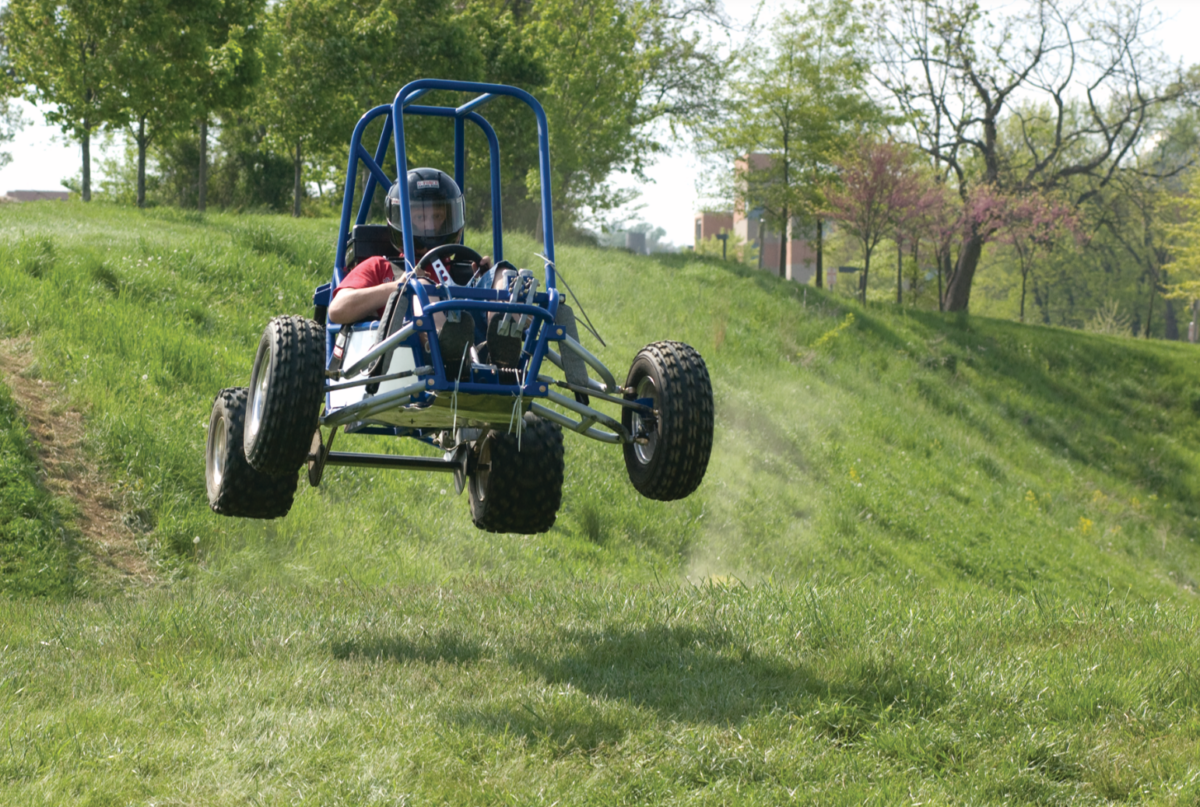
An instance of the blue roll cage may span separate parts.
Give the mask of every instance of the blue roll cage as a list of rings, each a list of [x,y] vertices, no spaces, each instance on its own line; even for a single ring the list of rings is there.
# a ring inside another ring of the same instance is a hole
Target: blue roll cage
[[[499,144],[493,127],[476,110],[500,95],[516,98],[530,107],[537,119],[545,279],[545,290],[534,296],[534,305],[510,302],[508,291],[458,286],[441,287],[442,301],[431,303],[422,283],[412,283],[414,334],[405,344],[421,355],[420,332],[427,333],[433,375],[426,380],[425,392],[456,391],[461,393],[547,398],[547,385],[537,379],[550,342],[564,339],[563,329],[554,327],[560,297],[556,287],[547,118],[540,103],[526,91],[508,85],[421,78],[404,85],[391,105],[380,105],[366,112],[355,127],[351,139],[332,283],[317,290],[313,303],[327,306],[335,288],[344,278],[347,240],[351,232],[351,215],[360,162],[368,170],[368,176],[354,224],[365,224],[376,187],[390,188],[394,181],[380,168],[391,137],[398,169],[407,166],[404,120],[405,114],[452,118],[454,123],[454,177],[465,194],[465,123],[468,119],[480,127],[489,142],[493,251],[495,262],[503,260]],[[527,356],[519,384],[461,382],[447,378],[431,314],[453,310],[523,314],[532,317],[524,345],[523,358]],[[435,90],[480,94],[459,107],[419,106],[412,102]],[[410,271],[413,267],[414,246],[408,193],[400,193],[405,263]],[[374,119],[387,114],[374,157],[362,145],[363,133]],[[337,326],[327,324],[327,366],[332,357]],[[399,434],[410,430],[368,427],[370,431]],[[421,392],[413,400],[429,400]]]

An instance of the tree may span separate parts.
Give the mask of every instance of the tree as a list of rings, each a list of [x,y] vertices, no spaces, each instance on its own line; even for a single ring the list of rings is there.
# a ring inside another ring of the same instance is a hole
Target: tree
[[[897,258],[896,303],[903,304],[903,250],[905,239],[910,247],[915,269],[919,277],[919,248],[923,238],[932,237],[937,242],[942,217],[946,215],[946,196],[943,184],[930,174],[927,167],[916,165],[912,154],[909,154],[910,164],[908,168],[915,186],[909,197],[907,206],[894,208],[892,212]]]
[[[539,97],[547,113],[553,158],[551,165],[556,226],[568,229],[587,211],[596,214],[618,207],[632,198],[612,188],[607,181],[615,169],[645,181],[644,169],[662,147],[652,128],[662,120],[684,121],[704,107],[720,82],[723,64],[714,50],[692,27],[693,20],[718,13],[716,0],[533,0],[526,15],[518,14],[518,21],[545,67],[546,79]],[[530,198],[540,194],[538,173],[532,166],[525,178]]]
[[[1169,299],[1186,299],[1194,301],[1200,299],[1200,171],[1193,170],[1188,179],[1187,195],[1178,200],[1180,217],[1178,221],[1167,227],[1167,234],[1175,241],[1169,266],[1175,272],[1175,282],[1166,286],[1165,293]]]
[[[839,162],[840,187],[829,187],[826,192],[830,207],[829,216],[841,224],[844,231],[860,242],[864,264],[860,282],[861,299],[865,302],[871,257],[882,240],[895,232],[898,222],[916,218],[932,199],[913,165],[911,153],[896,143],[862,138],[856,148]]]
[[[344,168],[348,141],[355,122],[370,107],[391,101],[402,85],[415,78],[430,75],[455,78],[476,78],[480,69],[477,42],[462,30],[459,17],[447,0],[285,0],[269,9],[264,51],[266,77],[255,106],[255,117],[264,124],[269,140],[278,151],[291,154],[293,165],[293,215],[299,216],[304,192],[303,174],[307,153],[317,161],[332,160]],[[420,142],[420,127],[408,134]]]
[[[19,109],[11,101],[9,97],[0,97],[0,145],[10,143],[14,140],[16,132],[24,125],[24,119]],[[12,155],[6,151],[0,151],[0,169],[12,161]]]
[[[724,113],[697,124],[700,148],[726,165],[738,164],[735,193],[748,208],[761,208],[780,230],[782,240],[778,270],[781,277],[786,276],[786,245],[791,220],[797,216],[815,218],[818,240],[817,286],[822,285],[823,230],[821,189],[828,184],[837,155],[847,149],[860,129],[880,117],[864,91],[869,69],[859,44],[867,30],[847,0],[811,2],[803,12],[784,12],[775,23],[770,49],[750,43],[738,58],[723,106]],[[768,153],[771,159],[759,162],[745,158],[754,151]]]
[[[194,81],[195,66],[206,59],[208,41],[197,10],[204,7],[201,3],[177,3],[172,0],[116,0],[119,4],[116,25],[113,83],[121,92],[119,119],[129,130],[137,149],[137,206],[145,207],[147,149],[156,136],[186,125],[198,103],[198,82]]]
[[[1143,141],[1154,132],[1155,115],[1194,92],[1194,86],[1164,69],[1145,40],[1154,23],[1142,0],[1119,5],[1055,0],[1030,0],[1024,12],[1002,16],[994,25],[976,0],[893,0],[876,76],[899,105],[916,144],[950,174],[964,202],[976,186],[993,186],[1003,195],[1072,186],[1076,205],[1105,189]],[[958,258],[946,290],[945,308],[966,311],[985,237],[970,228],[962,236]],[[1014,116],[1016,137],[1002,138],[1001,123],[1005,114]]]
[[[86,202],[91,200],[91,143],[93,135],[103,126],[117,119],[119,108],[119,90],[114,81],[114,43],[117,35],[118,3],[111,0],[10,0],[3,13],[2,23],[16,80],[27,87],[27,96],[32,101],[49,105],[46,120],[80,143],[82,160],[81,197]]]
[[[1068,234],[1079,235],[1079,221],[1072,208],[1041,193],[1030,192],[1020,196],[997,199],[998,215],[1001,220],[999,241],[1011,247],[1018,257],[1021,280],[1019,320],[1024,323],[1027,283],[1036,257],[1050,249],[1059,239]]]
[[[194,14],[206,40],[204,57],[192,66],[191,79],[198,85],[195,92],[195,113],[199,120],[199,158],[197,206],[202,213],[206,207],[208,153],[208,128],[210,116],[216,110],[239,110],[250,101],[251,92],[261,77],[260,24],[265,0],[212,0],[194,5]]]
[[[24,122],[20,111],[11,101],[18,93],[18,85],[14,78],[10,64],[10,57],[5,27],[0,23],[0,145],[11,142]],[[8,152],[0,151],[0,169],[11,162],[11,156]]]

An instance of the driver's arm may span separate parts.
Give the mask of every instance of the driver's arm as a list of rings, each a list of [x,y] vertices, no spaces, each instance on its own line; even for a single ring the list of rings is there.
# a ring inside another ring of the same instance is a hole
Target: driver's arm
[[[394,282],[388,282],[370,288],[354,289],[350,288],[339,291],[331,302],[328,311],[329,321],[336,324],[350,324],[366,318],[381,308],[385,307],[390,296],[399,286]]]

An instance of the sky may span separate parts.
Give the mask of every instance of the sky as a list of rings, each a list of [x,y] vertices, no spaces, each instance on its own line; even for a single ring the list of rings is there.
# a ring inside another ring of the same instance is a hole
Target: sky
[[[648,222],[667,231],[664,239],[680,246],[692,243],[694,215],[701,201],[696,190],[696,177],[704,168],[690,153],[687,143],[666,141],[671,153],[661,157],[647,172],[650,183],[640,183],[641,197],[634,205],[641,208],[629,213],[637,220]],[[62,179],[76,175],[80,169],[80,150],[78,144],[66,140],[55,127],[45,125],[40,111],[24,103],[25,117],[30,122],[7,149],[13,156],[12,163],[0,170],[0,194],[12,190],[58,190]],[[1149,6],[1161,12],[1165,22],[1156,33],[1169,57],[1189,65],[1200,61],[1196,41],[1200,26],[1200,0],[1150,0]],[[726,10],[736,23],[747,24],[759,6],[758,0],[725,0]],[[784,0],[764,0],[760,21],[766,22],[789,4]],[[984,0],[984,6],[1000,8],[1010,4],[1006,0]],[[93,145],[93,177],[98,173],[97,158],[99,149]]]

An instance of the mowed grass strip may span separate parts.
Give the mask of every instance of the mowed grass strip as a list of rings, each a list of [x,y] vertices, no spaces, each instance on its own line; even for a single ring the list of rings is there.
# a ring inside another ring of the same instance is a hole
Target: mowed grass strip
[[[44,487],[28,427],[8,388],[0,383],[0,608],[8,597],[39,597],[64,598],[76,593],[79,580],[77,563],[79,551],[75,541],[77,533],[73,523],[74,509],[69,501],[54,495]]]
[[[1194,348],[869,305],[710,260],[559,246],[558,263],[610,346],[596,350],[620,378],[640,346],[665,337],[693,343],[709,362],[717,403],[716,445],[705,484],[683,503],[647,502],[630,488],[619,451],[568,435],[564,505],[554,530],[537,537],[479,533],[446,477],[330,468],[320,489],[304,488],[288,518],[266,523],[215,518],[206,508],[202,449],[211,401],[220,387],[245,384],[261,329],[273,314],[309,312],[312,288],[328,279],[335,223],[45,204],[0,208],[0,322],[6,335],[30,335],[41,372],[86,413],[95,456],[115,481],[130,524],[154,550],[168,590],[61,603],[3,600],[0,802],[131,801],[222,803],[720,803],[956,801],[1194,803],[1200,778],[1195,645],[1200,392]],[[341,450],[413,452],[415,442],[338,437]],[[506,258],[537,267],[533,241],[510,235]]]
[[[0,685],[0,723],[9,742],[0,748],[0,778],[7,803],[359,804],[364,803],[776,804],[781,803],[1110,803],[1114,801],[1190,804],[1200,797],[1196,671],[1200,642],[1195,615],[1104,590],[1069,602],[1003,594],[964,597],[852,581],[842,585],[564,586],[366,587],[349,577],[317,589],[286,587],[248,593],[182,583],[169,594],[69,606],[13,603]]]

